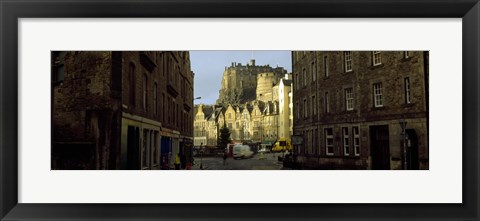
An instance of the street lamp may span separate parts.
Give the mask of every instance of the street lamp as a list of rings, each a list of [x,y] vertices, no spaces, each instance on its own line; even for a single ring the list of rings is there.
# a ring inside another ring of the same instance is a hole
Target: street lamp
[[[200,170],[201,169],[203,169],[203,151],[202,147],[203,145],[203,141],[200,146],[201,158]],[[195,98],[192,100],[197,100],[202,98],[200,96]]]

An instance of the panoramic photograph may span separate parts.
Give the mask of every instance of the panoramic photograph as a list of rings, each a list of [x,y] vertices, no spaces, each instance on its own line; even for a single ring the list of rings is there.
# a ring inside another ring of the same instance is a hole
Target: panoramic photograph
[[[213,50],[209,51],[51,51],[51,170],[429,170],[429,51],[307,51]]]

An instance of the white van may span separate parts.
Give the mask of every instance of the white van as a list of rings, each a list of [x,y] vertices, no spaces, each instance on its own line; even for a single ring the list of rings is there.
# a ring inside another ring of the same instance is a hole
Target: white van
[[[249,158],[253,157],[253,151],[251,151],[250,146],[246,145],[235,145],[233,148],[233,157],[234,159],[243,158]]]

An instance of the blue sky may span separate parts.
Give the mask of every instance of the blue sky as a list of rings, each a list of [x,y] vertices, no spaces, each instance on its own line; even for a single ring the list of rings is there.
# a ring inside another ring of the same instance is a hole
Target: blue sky
[[[231,62],[235,62],[244,64],[248,63],[251,58],[255,59],[256,65],[264,65],[268,64],[273,67],[279,66],[285,68],[288,72],[292,72],[291,61],[291,51],[253,51],[190,51],[191,67],[192,71],[195,73],[194,86],[194,97],[202,97],[202,99],[196,100],[193,102],[197,104],[201,103],[206,104],[214,104],[218,98],[223,74],[225,67],[231,66]]]

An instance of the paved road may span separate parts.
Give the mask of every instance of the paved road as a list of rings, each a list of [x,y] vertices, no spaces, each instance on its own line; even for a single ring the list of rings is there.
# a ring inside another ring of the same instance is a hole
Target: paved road
[[[194,170],[200,170],[200,164],[202,164],[204,170],[281,170],[283,166],[282,162],[279,162],[277,157],[282,154],[276,153],[267,153],[263,155],[263,158],[261,158],[261,154],[256,154],[253,158],[243,159],[234,160],[233,158],[227,158],[225,166],[223,163],[223,158],[219,157],[205,157],[202,159],[199,157],[195,157],[195,165],[191,168]]]

